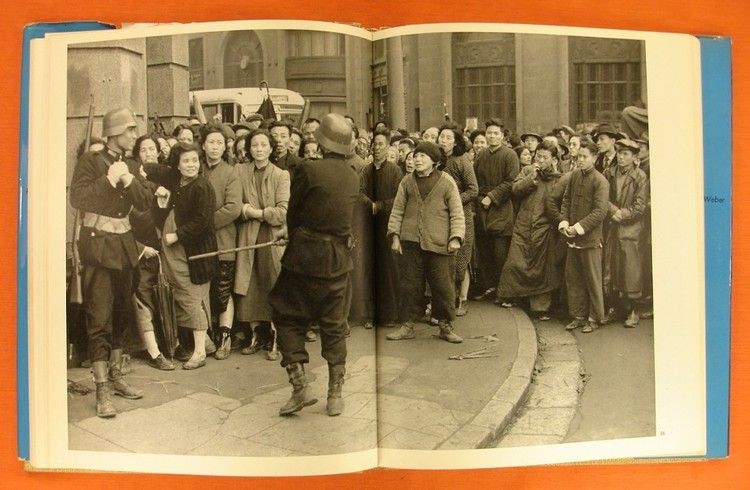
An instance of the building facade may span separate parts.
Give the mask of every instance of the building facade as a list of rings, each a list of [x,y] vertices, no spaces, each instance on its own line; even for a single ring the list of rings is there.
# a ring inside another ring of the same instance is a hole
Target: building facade
[[[359,125],[366,119],[371,106],[370,67],[371,61],[371,43],[367,40],[337,33],[317,31],[267,30],[238,31],[195,34],[189,36],[188,46],[189,52],[190,90],[244,87],[257,87],[263,79],[272,87],[289,89],[297,92],[310,101],[310,117],[320,117],[331,112],[351,115]]]
[[[644,105],[647,101],[645,46],[642,41],[507,33],[440,33],[409,36],[378,41],[373,45],[372,94],[374,120],[382,120],[392,127],[413,130],[441,125],[447,115],[460,124],[481,127],[488,117],[500,117],[511,131],[546,132],[563,124],[582,127],[606,121],[616,122],[622,109],[631,105]]]

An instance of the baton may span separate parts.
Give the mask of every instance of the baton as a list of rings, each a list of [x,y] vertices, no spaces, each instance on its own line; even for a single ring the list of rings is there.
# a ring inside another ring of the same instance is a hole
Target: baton
[[[252,245],[223,250],[219,250],[215,252],[204,253],[188,257],[190,261],[221,255],[227,253],[242,251],[246,250],[257,249],[275,245],[280,246],[286,245],[289,241],[281,239]]]

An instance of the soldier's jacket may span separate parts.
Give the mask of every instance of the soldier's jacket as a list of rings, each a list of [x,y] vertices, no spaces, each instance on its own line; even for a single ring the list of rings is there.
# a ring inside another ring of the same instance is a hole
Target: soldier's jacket
[[[133,159],[123,158],[134,177],[130,185],[125,188],[120,182],[114,188],[107,178],[108,167],[122,157],[107,148],[98,152],[87,152],[79,159],[72,178],[70,189],[70,200],[73,207],[84,213],[84,224],[88,214],[90,218],[95,215],[123,220],[128,218],[131,206],[140,211],[147,210],[154,192],[140,173],[140,167]],[[132,232],[119,229],[115,232],[105,231],[93,226],[83,226],[80,233],[79,248],[82,264],[118,270],[129,267],[133,267],[138,263],[139,251]]]
[[[304,161],[297,166],[292,184],[287,219],[290,241],[282,258],[282,267],[296,273],[319,278],[335,278],[349,271],[353,268],[350,249],[351,231],[354,206],[359,197],[359,177],[343,157],[328,157],[314,162]]]

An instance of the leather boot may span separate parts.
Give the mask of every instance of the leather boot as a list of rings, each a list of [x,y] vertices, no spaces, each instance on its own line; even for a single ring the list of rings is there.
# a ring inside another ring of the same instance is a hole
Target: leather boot
[[[317,399],[310,397],[307,388],[307,383],[303,365],[300,363],[292,363],[286,366],[286,368],[289,377],[289,381],[293,389],[291,397],[279,410],[279,416],[289,415],[298,411],[307,406],[311,406],[317,402]]]
[[[412,322],[406,322],[401,325],[398,331],[386,335],[387,340],[397,340],[414,339],[415,337],[414,328]]]
[[[130,387],[124,380],[122,372],[120,367],[122,351],[118,349],[119,350],[112,350],[110,358],[109,379],[113,384],[114,394],[129,399],[139,399],[143,396],[142,391]]]
[[[344,381],[345,369],[345,365],[329,365],[329,383],[327,399],[327,405],[326,409],[329,416],[336,416],[341,414],[344,409],[344,401],[342,397],[342,389]]]
[[[464,340],[454,332],[452,322],[445,320],[441,320],[439,326],[439,338],[447,341],[451,343],[460,343]]]
[[[92,370],[96,387],[96,413],[98,417],[105,418],[111,418],[116,416],[117,412],[111,400],[111,388],[110,383],[107,378],[107,361],[96,361],[92,363]]]

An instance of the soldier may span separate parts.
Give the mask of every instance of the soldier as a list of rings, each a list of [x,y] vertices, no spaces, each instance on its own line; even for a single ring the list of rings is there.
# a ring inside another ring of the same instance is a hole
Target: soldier
[[[341,414],[344,408],[342,393],[346,356],[346,293],[349,273],[352,269],[351,236],[353,210],[359,194],[359,180],[357,174],[347,162],[346,156],[353,152],[354,138],[350,124],[340,115],[330,114],[324,117],[314,135],[324,154],[324,158],[315,162],[305,161],[298,166],[292,185],[287,218],[289,243],[282,259],[282,269],[277,281],[269,296],[282,357],[281,365],[286,368],[293,389],[291,398],[279,411],[280,415],[289,415],[317,402],[308,394],[304,366],[310,360],[305,346],[305,334],[308,325],[314,322],[320,326],[322,353],[329,365],[329,380],[327,412],[330,417]],[[278,237],[287,236],[287,230],[281,230]]]
[[[115,394],[130,399],[142,398],[142,393],[128,386],[123,379],[120,369],[124,334],[132,307],[133,273],[139,259],[139,251],[131,229],[129,214],[133,207],[140,211],[148,210],[152,194],[136,162],[124,154],[133,148],[136,138],[136,121],[130,109],[122,108],[108,112],[103,119],[103,135],[106,139],[106,147],[101,151],[84,153],[76,166],[70,187],[71,205],[83,213],[79,245],[81,259],[84,266],[84,308],[87,319],[88,346],[96,388],[96,409],[98,417],[107,418],[113,417],[117,414],[110,397],[112,388]]]

